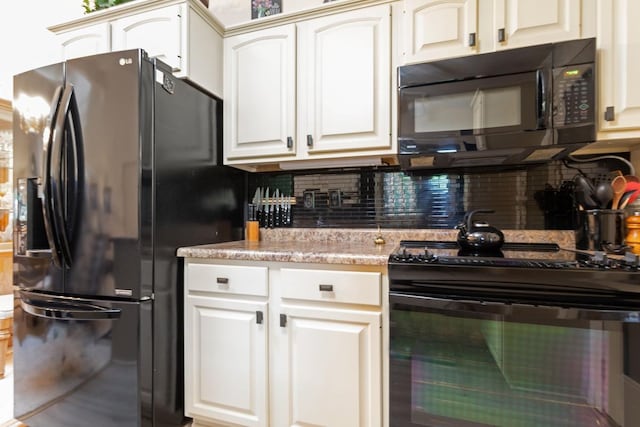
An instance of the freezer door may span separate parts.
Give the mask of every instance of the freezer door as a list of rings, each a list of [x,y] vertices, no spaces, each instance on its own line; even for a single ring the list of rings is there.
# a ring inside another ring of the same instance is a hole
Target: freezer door
[[[57,115],[64,82],[63,64],[60,63],[25,72],[14,76],[13,123],[13,184],[16,197],[14,231],[14,283],[24,288],[45,290],[53,292],[63,292],[63,271],[60,265],[53,262],[52,256],[56,254],[56,244],[48,234],[45,226],[51,226],[51,218],[44,215],[44,195],[48,161],[47,156],[51,154],[49,144],[51,140],[53,124]]]
[[[66,427],[90,425],[94,427],[133,426],[151,426],[151,378],[152,374],[151,355],[151,301],[139,303],[81,299],[47,295],[34,292],[17,291],[19,303],[14,314],[14,411],[15,417],[31,427]]]
[[[71,88],[78,107],[77,120],[73,116],[73,108],[68,116],[72,124],[78,121],[81,133],[65,141],[70,148],[76,140],[78,155],[72,148],[67,149],[66,180],[66,224],[71,254],[65,281],[65,293],[69,295],[141,298],[152,295],[150,275],[143,275],[142,266],[151,263],[151,205],[150,192],[152,158],[151,153],[152,127],[153,65],[142,50],[132,50],[84,57],[68,61],[66,65],[66,88]],[[78,168],[72,167],[74,157],[82,160]],[[150,191],[143,194],[143,186]]]

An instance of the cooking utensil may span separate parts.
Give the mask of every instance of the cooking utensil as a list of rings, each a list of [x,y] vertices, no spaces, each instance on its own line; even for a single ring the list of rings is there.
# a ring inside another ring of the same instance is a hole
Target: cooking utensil
[[[618,209],[619,203],[621,198],[625,191],[626,183],[626,179],[622,176],[617,176],[612,180],[611,184],[613,191],[612,205],[612,209],[614,210]]]
[[[595,197],[598,202],[601,209],[605,209],[611,201],[613,197],[613,188],[609,182],[602,182],[596,186],[595,193]]]
[[[270,223],[270,219],[269,218],[271,214],[271,204],[269,196],[270,192],[270,191],[268,186],[265,190],[264,200],[263,221],[263,227],[267,228],[268,227]]]
[[[280,225],[280,196],[279,189],[276,189],[274,193],[273,213],[271,219],[272,221],[270,225],[272,229],[273,228],[276,227]]]
[[[579,204],[585,209],[593,209],[598,208],[599,204],[596,200],[595,192],[595,188],[592,183],[589,179],[582,175],[576,175],[574,178],[575,188],[576,186],[575,192],[576,198]]]
[[[620,209],[624,209],[629,204],[634,202],[640,194],[640,182],[628,182],[625,187],[625,193],[621,199],[620,204]]]
[[[255,210],[255,220],[258,221],[260,227],[262,225],[261,223],[263,214],[262,213],[263,205],[262,190],[261,186],[256,189],[257,197],[255,204],[256,205]]]

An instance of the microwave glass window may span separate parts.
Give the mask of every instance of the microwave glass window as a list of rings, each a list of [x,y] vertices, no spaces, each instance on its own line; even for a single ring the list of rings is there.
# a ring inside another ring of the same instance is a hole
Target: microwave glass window
[[[521,110],[522,100],[521,86],[484,89],[477,89],[473,92],[469,92],[419,97],[414,100],[414,133],[442,132],[460,130],[477,131],[487,129],[514,126],[520,126],[522,122]]]

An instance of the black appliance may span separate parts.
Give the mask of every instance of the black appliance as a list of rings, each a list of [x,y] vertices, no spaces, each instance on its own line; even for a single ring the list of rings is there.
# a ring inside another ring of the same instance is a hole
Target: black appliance
[[[541,162],[562,158],[595,139],[596,131],[595,117],[596,47],[595,39],[591,38],[519,48],[496,52],[403,66],[398,68],[398,150],[400,166],[405,170],[446,168],[450,167],[497,166]]]
[[[244,173],[221,165],[221,101],[172,76],[170,67],[137,49],[73,59],[14,76],[14,180],[16,199],[14,233],[14,271],[15,295],[19,300],[14,315],[14,417],[31,426],[180,426],[186,422],[183,412],[183,265],[176,256],[177,247],[242,239],[246,180]]]
[[[616,257],[561,248],[553,243],[504,243],[500,251],[478,252],[461,250],[455,242],[427,241],[403,241],[389,258],[390,304],[390,427],[427,426],[571,426],[640,426],[640,345],[640,259],[634,254]]]

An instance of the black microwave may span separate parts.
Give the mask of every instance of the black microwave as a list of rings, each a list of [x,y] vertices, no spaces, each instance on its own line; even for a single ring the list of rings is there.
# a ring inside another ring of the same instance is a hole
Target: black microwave
[[[559,159],[595,140],[596,132],[595,117],[596,41],[592,38],[546,44],[398,67],[398,156],[401,167],[406,170],[460,167],[518,165]]]

